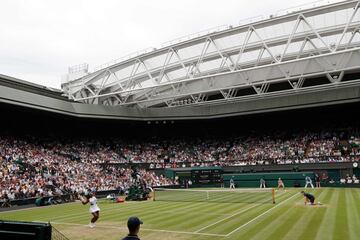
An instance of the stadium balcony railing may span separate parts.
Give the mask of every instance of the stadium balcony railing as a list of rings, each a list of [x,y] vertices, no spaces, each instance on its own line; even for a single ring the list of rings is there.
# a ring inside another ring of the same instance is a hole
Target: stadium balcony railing
[[[51,196],[41,197],[30,198],[20,199],[10,200],[11,207],[12,206],[21,206],[25,205],[36,204],[36,201],[41,198],[44,202],[46,202],[51,198],[55,198],[63,200],[62,204],[63,203],[70,202],[75,200],[74,194],[64,194],[62,195]],[[118,190],[111,190],[97,191],[97,197],[101,198],[105,197],[110,194],[114,193],[115,194],[119,194],[121,190],[117,189]],[[180,187],[176,185],[172,186],[166,185],[168,186],[156,186],[156,188],[166,187],[167,188],[178,188]],[[5,201],[0,199],[0,208],[2,205]],[[72,197],[74,198],[69,198]]]
[[[194,162],[183,161],[166,163],[154,162],[143,163],[139,162],[125,163],[102,163],[105,165],[111,165],[125,167],[130,167],[135,164],[139,168],[152,170],[168,168],[195,167],[200,167],[201,164],[205,164],[207,166],[213,166],[214,163],[219,164],[223,166],[229,167],[234,166],[242,166],[244,167],[258,165],[256,166],[267,165],[274,165],[274,166],[278,165],[311,164],[323,164],[334,163],[353,162],[355,159],[335,160],[336,161],[331,160],[325,161],[327,160],[315,159],[310,162],[302,163],[301,162],[297,163],[293,162],[294,163],[286,163],[286,161],[293,161],[297,160],[302,161],[306,159],[310,160],[312,158],[299,158],[293,157],[295,158],[290,158],[280,159],[285,163],[277,163],[277,159],[261,159],[257,160],[255,159],[247,161],[248,160],[234,160],[218,161],[220,160],[212,161],[192,161]],[[256,162],[258,161],[269,162],[262,164],[255,163],[257,164],[250,164],[252,163],[241,165],[243,164],[232,164],[230,163],[249,162]],[[327,156],[325,157],[330,159],[334,158],[338,158],[340,156]],[[196,164],[192,167],[191,164]],[[150,166],[153,164],[153,167]]]

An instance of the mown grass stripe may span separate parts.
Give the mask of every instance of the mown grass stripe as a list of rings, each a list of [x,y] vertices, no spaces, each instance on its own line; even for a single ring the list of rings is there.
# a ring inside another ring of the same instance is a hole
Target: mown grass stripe
[[[186,234],[195,235],[216,236],[224,237],[225,235],[218,234],[204,233],[199,233],[184,231],[176,231],[160,229],[153,229],[145,228],[141,228],[142,232],[143,231],[162,232],[169,233]],[[100,228],[121,229],[126,229],[125,227],[110,225],[98,225],[95,227]],[[54,224],[63,225],[76,226],[80,226],[87,227],[87,225],[81,224],[72,223],[56,222],[51,222]]]
[[[113,207],[107,208],[104,209],[103,206],[100,206],[101,209],[100,214],[100,219],[103,220],[107,219],[112,218],[115,216],[117,217],[124,218],[128,217],[128,213],[132,213],[130,214],[135,215],[138,213],[142,213],[145,211],[141,210],[146,206],[141,207],[134,205],[136,204],[126,205],[118,205],[118,204]],[[67,221],[76,222],[78,218],[79,219],[88,221],[88,216],[91,216],[88,210],[89,209],[83,209],[82,213],[78,214],[74,216],[65,216],[62,218],[51,219],[54,221]],[[155,204],[153,206],[149,205],[145,208],[148,212],[154,210],[155,213],[157,209],[170,209],[174,207],[175,206],[173,205],[168,204],[160,206],[159,206]],[[176,203],[175,207],[177,207]]]
[[[273,226],[273,231],[263,238],[264,239],[270,240],[277,239],[286,239],[285,237],[288,233],[298,222],[300,220],[299,215],[301,208],[296,206],[295,207],[295,202],[298,200],[296,199],[290,203],[289,210],[290,210],[279,223],[278,225]]]
[[[181,203],[183,204],[187,204],[179,208],[174,208],[180,213],[176,214],[177,213],[171,214],[163,214],[160,209],[159,213],[156,208],[154,211],[146,211],[142,210],[140,214],[138,216],[148,222],[162,222],[170,226],[170,223],[172,219],[178,219],[177,215],[181,216],[185,215],[185,216],[189,217],[186,213],[190,211],[196,212],[197,209],[202,209],[200,208],[205,205],[202,203],[193,203],[195,204]],[[206,217],[207,220],[211,220],[213,218],[209,217]],[[215,204],[211,204],[210,205],[211,206],[216,206]],[[111,217],[112,216],[107,216],[106,219]],[[126,220],[128,216],[126,216],[124,220],[125,221]],[[184,211],[181,214],[180,211]],[[204,204],[208,206],[209,204]],[[158,224],[155,226],[158,227]]]
[[[298,198],[294,198],[294,199],[288,202],[281,208],[276,209],[273,214],[269,215],[267,218],[269,222],[266,225],[266,223],[262,221],[257,224],[253,228],[258,230],[258,232],[253,234],[255,235],[250,238],[255,239],[282,239],[280,238],[279,237],[279,228],[283,231],[289,229],[288,224],[291,223],[288,219],[292,219],[289,216],[293,215],[295,211],[294,210],[294,204],[297,199]]]
[[[237,215],[211,227],[203,231],[204,232],[216,233],[221,234],[226,234],[230,232],[238,226],[248,221],[253,218],[256,214],[258,214],[267,210],[271,206],[265,205],[258,205],[258,206],[247,211],[239,215]]]
[[[197,216],[195,211],[192,212],[196,215],[188,219],[188,221],[179,222],[177,226],[180,228],[191,229],[195,231],[197,229],[201,228],[210,224],[218,219],[222,219],[231,216],[233,213],[252,205],[246,204],[230,204],[224,207],[220,204],[221,205],[217,204],[210,207],[205,207],[206,211],[215,213],[223,211],[227,213],[226,215],[209,218],[209,216],[204,215],[200,212]],[[186,214],[188,213],[183,213]]]
[[[185,213],[181,214],[176,218],[172,216],[168,215],[162,215],[161,213],[160,224],[156,226],[160,228],[167,226],[165,225],[167,225],[173,229],[179,229],[180,226],[179,223],[187,222],[191,221],[195,221],[200,218],[201,219],[206,223],[215,219],[219,218],[223,218],[225,216],[219,216],[211,218],[202,216],[200,214],[190,219],[188,215],[184,212]],[[195,212],[200,208],[200,209],[204,207],[209,206],[208,204],[203,205],[201,204],[198,206],[190,208]],[[226,207],[232,209],[236,208],[236,205],[229,205]],[[219,208],[219,204],[214,204],[216,205],[209,205],[218,208]],[[243,204],[239,206],[242,207],[247,206]],[[193,228],[197,227],[194,223]]]
[[[169,214],[162,214],[161,212],[157,212],[158,209],[154,209],[154,210],[143,212],[145,213],[141,214],[143,218],[147,218],[154,222],[160,221],[164,221],[168,219],[168,218],[172,218],[173,216]],[[185,213],[189,211],[197,210],[198,209],[202,207],[204,203],[203,203],[197,202],[199,203],[188,204],[190,203],[181,203],[181,206],[176,207],[176,206],[168,208],[165,209],[170,211],[173,209],[175,209],[177,211],[182,211]],[[159,210],[164,210],[164,208],[160,208]]]
[[[228,233],[241,224],[246,222],[253,218],[255,216],[262,213],[263,212],[274,206],[272,203],[270,204],[257,204],[255,208],[252,208],[238,215],[236,215],[221,222],[212,226],[211,229],[206,229],[206,231],[209,231],[213,233]],[[278,202],[280,202],[284,199],[286,199],[288,195],[287,196],[288,192],[278,197]]]
[[[325,192],[328,192],[329,196],[327,199],[322,200],[323,204],[327,205],[326,206],[325,214],[324,215],[320,222],[319,221],[318,226],[317,233],[315,239],[326,239],[330,240],[333,239],[333,234],[332,230],[335,226],[336,213],[335,209],[339,195],[338,191],[334,189],[326,189]]]
[[[243,209],[237,211],[231,215],[224,218],[222,218],[219,220],[203,227],[197,230],[196,232],[200,232],[215,225],[227,220],[228,219],[240,214],[241,214],[249,210],[258,206],[260,204],[255,204],[257,205],[251,205],[245,208],[241,208]]]
[[[359,233],[360,219],[360,214],[359,216],[360,208],[360,200],[355,198],[354,195],[354,190],[352,189],[346,189],[346,195],[345,193],[346,203],[347,215],[347,219],[349,230],[349,235],[350,239],[355,239],[360,237]]]
[[[156,211],[159,210],[161,211],[164,210],[166,211],[171,210],[171,205],[164,205],[157,208],[143,209],[139,209],[133,210],[113,212],[102,216],[102,218],[98,221],[104,222],[109,221],[111,222],[126,223],[128,217],[133,216],[138,216],[150,225],[153,221],[154,223],[153,218],[154,218],[161,214],[161,212]],[[186,205],[178,205],[177,208],[182,210],[185,206]]]
[[[259,215],[258,215],[249,221],[242,225],[238,227],[226,235],[229,236],[237,231],[238,231],[243,228],[247,226],[253,222],[256,221],[266,214],[267,214],[274,209],[279,207],[283,205],[285,203],[289,201],[295,197],[296,197],[296,194],[295,194],[290,197],[267,210]]]
[[[318,229],[318,228],[314,226],[318,226],[320,222],[321,223],[326,212],[326,207],[324,206],[320,206],[314,205],[316,206],[309,206],[309,207],[311,211],[308,216],[307,223],[305,223],[305,229],[302,233],[297,239],[315,239],[316,235],[317,235]],[[330,199],[331,195],[331,192],[327,191],[321,191],[321,192],[315,201],[317,202],[319,201],[326,202]]]
[[[339,189],[339,196],[337,201],[336,216],[335,228],[333,229],[333,233],[334,239],[349,239],[349,235],[348,218],[346,209],[345,196],[345,190],[347,189]]]
[[[309,207],[304,207],[304,197],[299,194],[299,190],[303,190],[301,189],[300,188],[297,192],[298,196],[295,202],[293,203],[299,207],[293,209],[296,212],[294,222],[289,222],[289,225],[286,227],[288,228],[286,232],[283,236],[282,239],[286,240],[287,239],[297,239],[298,236],[304,231],[306,231],[305,226],[308,221],[308,213],[310,213],[312,209],[308,208]],[[314,190],[313,193],[315,192]]]
[[[197,230],[222,219],[230,216],[239,210],[254,205],[247,203],[175,202],[152,201],[142,202],[132,202],[124,204],[112,204],[100,201],[101,215],[96,229],[89,229],[87,225],[91,216],[88,211],[89,205],[82,206],[79,202],[48,207],[22,210],[10,212],[0,212],[0,219],[5,217],[15,220],[39,220],[46,221],[53,218],[61,219],[67,225],[54,225],[71,239],[107,239],[112,240],[119,239],[127,233],[126,224],[128,216],[137,215],[144,220],[140,233],[141,239],[178,240],[188,240],[192,239],[205,240],[225,239],[230,240],[257,240],[262,239],[267,240],[326,239],[332,240],[343,239],[356,240],[359,236],[357,232],[360,221],[360,189],[321,188],[323,189],[306,189],[317,197],[316,201],[320,201],[327,205],[319,207],[304,206],[303,199],[299,193],[301,189],[287,189],[283,196],[277,196],[277,204],[281,203],[294,194],[298,196],[265,214],[256,220],[251,220],[272,208],[273,204],[262,204],[241,214],[236,215],[203,230],[198,235],[192,234]],[[248,225],[228,236],[231,232],[250,221],[253,221]],[[223,198],[219,194],[218,199],[226,200],[228,196]],[[249,195],[248,202],[252,199]]]
[[[275,209],[271,215],[270,214],[266,216],[266,217],[256,224],[254,224],[250,227],[241,235],[239,237],[243,238],[250,237],[254,240],[259,239],[263,240],[267,236],[277,229],[283,221],[284,217],[286,217],[292,209],[292,208],[287,206],[287,207],[286,211],[284,208],[279,208]]]
[[[353,196],[356,201],[356,206],[355,210],[359,211],[358,212],[358,215],[360,215],[360,208],[359,204],[360,198],[360,188],[355,188],[357,189],[352,189]]]
[[[73,212],[75,208],[75,205],[65,204],[61,205],[59,205],[42,207],[27,209],[23,209],[23,211],[14,211],[4,212],[0,213],[0,217],[5,218],[10,218],[15,215],[19,217],[21,217],[25,220],[32,217],[31,215],[36,215],[39,219],[43,216],[48,216],[50,212],[51,213],[65,212],[68,213]],[[68,210],[66,209],[71,208]],[[67,208],[65,208],[66,205]]]

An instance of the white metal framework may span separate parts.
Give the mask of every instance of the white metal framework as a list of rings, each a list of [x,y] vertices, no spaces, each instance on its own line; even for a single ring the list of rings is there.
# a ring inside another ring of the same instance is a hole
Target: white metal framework
[[[245,98],[253,97],[257,98],[271,94],[290,94],[313,86],[304,86],[304,82],[313,79],[324,78],[328,80],[326,87],[335,87],[345,83],[343,79],[346,73],[360,71],[360,20],[359,1],[349,0],[292,13],[236,27],[230,27],[224,30],[212,33],[168,46],[119,62],[63,84],[62,88],[70,99],[90,104],[117,105],[139,107],[172,107],[188,105],[209,104],[226,101],[239,101]],[[288,84],[288,88],[269,89],[277,84]]]

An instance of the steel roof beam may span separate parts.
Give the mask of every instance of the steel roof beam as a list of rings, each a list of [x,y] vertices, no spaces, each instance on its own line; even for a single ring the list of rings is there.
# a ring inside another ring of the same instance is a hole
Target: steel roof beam
[[[205,41],[207,37],[211,37],[213,40],[220,39],[224,37],[236,34],[247,31],[249,26],[253,26],[257,28],[261,28],[270,26],[281,23],[292,21],[297,19],[300,13],[306,17],[310,17],[325,13],[328,13],[345,9],[351,8],[357,6],[358,1],[354,0],[352,1],[348,1],[336,3],[329,5],[306,10],[302,12],[301,11],[282,16],[269,19],[237,27],[232,28],[221,32],[213,33],[208,35],[202,36],[198,38],[172,45],[171,48],[176,49],[181,49],[201,43]],[[168,51],[169,47],[165,47],[150,53],[145,54],[137,57],[145,61],[148,59],[165,54]],[[117,67],[121,65],[127,66],[131,65],[134,61],[134,59],[130,59],[116,64],[110,67]],[[102,69],[90,74],[95,75],[100,73],[104,70]],[[79,81],[80,80],[75,80],[71,82]]]

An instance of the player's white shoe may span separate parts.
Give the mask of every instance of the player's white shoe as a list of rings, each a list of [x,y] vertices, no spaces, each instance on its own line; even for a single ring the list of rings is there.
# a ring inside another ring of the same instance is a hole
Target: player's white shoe
[[[89,226],[90,228],[94,228],[95,227],[95,223],[90,223]]]

